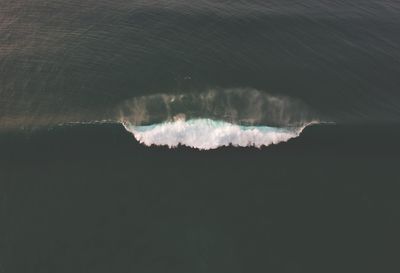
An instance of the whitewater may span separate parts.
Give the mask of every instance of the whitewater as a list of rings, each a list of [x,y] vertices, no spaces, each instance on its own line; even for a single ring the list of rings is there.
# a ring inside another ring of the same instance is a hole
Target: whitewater
[[[180,119],[157,124],[142,126],[137,126],[127,123],[123,123],[124,127],[133,134],[137,141],[147,146],[167,146],[172,149],[181,145],[201,150],[210,150],[225,146],[244,147],[255,147],[259,148],[273,144],[277,144],[299,136],[306,126],[289,128],[282,128],[266,126],[245,126],[234,124],[228,122],[209,119],[194,119],[190,120]]]

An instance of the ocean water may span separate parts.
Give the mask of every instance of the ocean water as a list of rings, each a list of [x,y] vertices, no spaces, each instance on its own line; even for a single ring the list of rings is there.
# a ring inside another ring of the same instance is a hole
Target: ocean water
[[[199,0],[195,1],[111,0],[0,0],[0,272],[324,272],[398,272],[400,209],[398,165],[400,161],[400,2],[393,0],[307,0],[303,1],[275,0]]]

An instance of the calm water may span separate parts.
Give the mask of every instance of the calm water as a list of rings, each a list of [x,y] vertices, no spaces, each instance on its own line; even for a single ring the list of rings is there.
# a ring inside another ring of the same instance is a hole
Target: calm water
[[[219,272],[398,272],[400,211],[398,163],[400,159],[400,3],[394,0],[304,1],[213,1],[41,0],[0,0],[0,272]],[[242,146],[290,141],[258,149],[253,147],[228,147],[207,151],[185,148],[149,147],[139,144],[135,137],[145,143],[184,143],[207,148],[233,143]],[[196,127],[191,119],[205,119],[210,126]]]

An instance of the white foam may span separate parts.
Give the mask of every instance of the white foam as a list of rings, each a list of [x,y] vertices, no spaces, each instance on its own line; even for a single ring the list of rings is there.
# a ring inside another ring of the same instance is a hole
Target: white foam
[[[299,136],[304,127],[290,128],[280,128],[265,126],[242,126],[222,121],[217,121],[209,119],[194,119],[190,120],[178,119],[178,120],[151,125],[143,126],[135,126],[125,122],[124,125],[127,130],[130,131],[139,142],[147,146],[155,145],[160,146],[167,146],[171,148],[182,145],[203,150],[215,149],[219,147],[232,145],[233,146],[247,147],[249,146],[260,147],[287,141],[292,138]]]

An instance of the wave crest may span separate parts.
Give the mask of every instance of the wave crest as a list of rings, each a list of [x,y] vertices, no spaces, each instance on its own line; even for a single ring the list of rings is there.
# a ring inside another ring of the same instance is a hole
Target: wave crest
[[[129,123],[123,123],[126,129],[131,132],[138,141],[147,146],[157,145],[158,146],[167,146],[171,148],[182,145],[202,150],[209,150],[224,146],[230,146],[247,147],[252,146],[260,148],[263,146],[285,142],[292,138],[299,136],[303,129],[307,126],[281,128],[265,126],[243,126],[222,121],[218,121],[210,119],[197,119],[187,120],[180,118],[175,120],[157,124],[140,126],[136,126]]]

